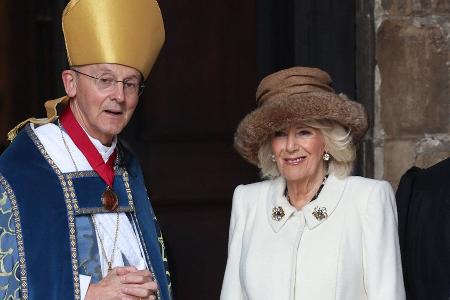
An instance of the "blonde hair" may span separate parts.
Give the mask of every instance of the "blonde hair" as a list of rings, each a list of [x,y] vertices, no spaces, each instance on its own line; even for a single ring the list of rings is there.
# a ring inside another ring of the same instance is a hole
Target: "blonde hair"
[[[350,175],[353,169],[354,162],[356,158],[356,148],[352,140],[351,132],[335,121],[327,120],[307,120],[300,123],[304,125],[319,130],[324,139],[325,151],[331,155],[331,158],[327,165],[326,172],[340,178],[346,177]],[[272,179],[281,176],[276,164],[272,161],[271,138],[269,138],[263,143],[258,152],[258,166],[260,169],[262,178],[267,178]]]

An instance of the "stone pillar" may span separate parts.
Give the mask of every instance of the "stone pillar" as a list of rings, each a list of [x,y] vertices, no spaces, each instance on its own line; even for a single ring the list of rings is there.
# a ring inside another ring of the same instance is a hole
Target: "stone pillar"
[[[397,187],[401,175],[412,166],[427,167],[450,156],[450,100],[449,96],[450,76],[450,0],[375,0],[376,52],[377,66],[375,72],[375,126],[374,130],[375,178],[385,178]]]

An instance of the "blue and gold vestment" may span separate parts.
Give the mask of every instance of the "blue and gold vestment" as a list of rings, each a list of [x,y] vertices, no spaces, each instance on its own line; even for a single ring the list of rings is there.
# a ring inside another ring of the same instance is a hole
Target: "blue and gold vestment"
[[[93,171],[62,173],[49,156],[29,125],[17,137],[0,157],[0,296],[5,299],[80,299],[79,274],[90,275],[92,283],[101,280],[100,262],[95,231],[89,214],[106,212],[101,205],[100,197],[105,188],[103,181]],[[145,188],[141,169],[136,159],[125,147],[121,147],[120,164],[115,170],[114,188],[119,198],[119,212],[125,212],[136,231],[142,245],[146,261],[158,285],[158,297],[162,300],[171,300],[170,278],[162,237]]]

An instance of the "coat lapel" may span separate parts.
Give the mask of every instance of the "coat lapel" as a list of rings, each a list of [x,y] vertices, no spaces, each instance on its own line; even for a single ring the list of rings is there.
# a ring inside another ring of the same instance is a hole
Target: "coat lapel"
[[[304,213],[307,226],[310,230],[318,226],[327,220],[332,214],[335,210],[341,199],[347,183],[347,179],[339,179],[331,174],[327,180],[321,192],[316,200],[308,204],[302,209]]]
[[[297,210],[292,206],[291,206],[287,199],[284,195],[284,192],[286,185],[285,179],[280,176],[272,181],[269,189],[267,195],[267,202],[266,212],[269,224],[275,233],[278,233],[282,228],[290,217]],[[275,209],[282,213],[282,217],[278,219],[275,218]]]

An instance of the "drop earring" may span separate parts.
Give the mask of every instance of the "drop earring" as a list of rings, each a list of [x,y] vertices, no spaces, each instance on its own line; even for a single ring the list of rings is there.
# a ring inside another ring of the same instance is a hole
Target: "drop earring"
[[[271,160],[272,162],[276,162],[275,156],[273,153],[271,156]]]

